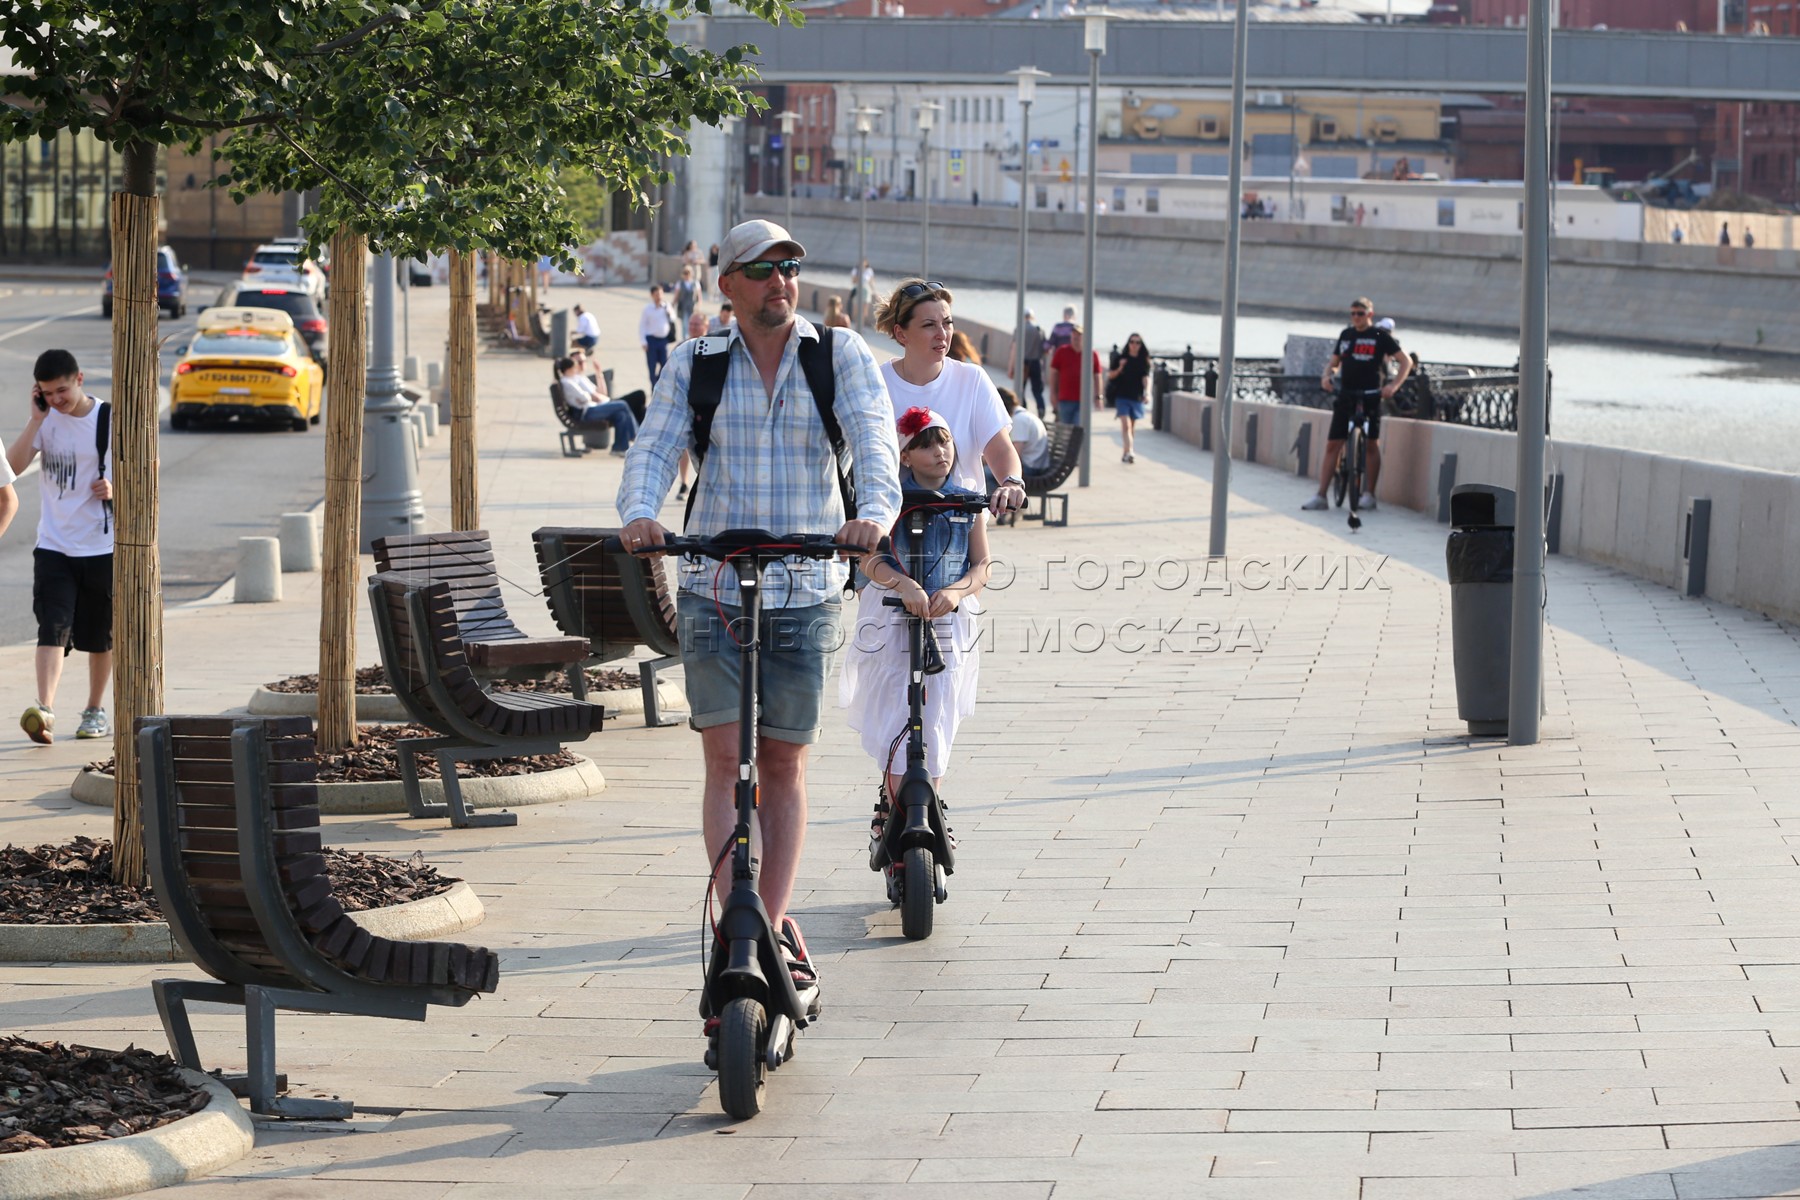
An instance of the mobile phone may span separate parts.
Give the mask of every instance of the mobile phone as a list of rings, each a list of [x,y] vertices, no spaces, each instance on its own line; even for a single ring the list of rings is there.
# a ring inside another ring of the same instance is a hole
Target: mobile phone
[[[35,404],[41,411],[48,412],[48,405],[44,398],[40,385],[34,384],[32,395]]]

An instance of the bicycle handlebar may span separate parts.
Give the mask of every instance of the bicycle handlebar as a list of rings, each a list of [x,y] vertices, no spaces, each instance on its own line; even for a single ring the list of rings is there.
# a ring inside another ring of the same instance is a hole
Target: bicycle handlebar
[[[901,509],[903,513],[922,508],[940,512],[962,512],[971,514],[988,511],[991,501],[989,496],[948,496],[938,490],[903,488]]]

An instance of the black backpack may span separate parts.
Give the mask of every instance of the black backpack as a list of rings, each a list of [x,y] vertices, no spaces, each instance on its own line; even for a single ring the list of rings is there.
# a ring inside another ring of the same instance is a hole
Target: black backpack
[[[701,338],[692,359],[688,401],[692,414],[692,451],[695,462],[695,483],[688,496],[683,527],[690,518],[699,490],[705,456],[709,449],[712,424],[723,395],[730,361],[730,336],[722,334]],[[831,447],[837,467],[838,484],[846,520],[854,519],[858,511],[853,480],[844,465],[847,455],[842,428],[835,414],[835,373],[833,365],[833,329],[821,327],[817,340],[801,338],[797,348],[797,357]]]

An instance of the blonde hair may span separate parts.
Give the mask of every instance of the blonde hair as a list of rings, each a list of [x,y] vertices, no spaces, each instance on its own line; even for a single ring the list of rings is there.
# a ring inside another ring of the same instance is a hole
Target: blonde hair
[[[876,326],[878,330],[891,336],[894,329],[909,326],[913,309],[922,303],[935,300],[949,306],[953,303],[952,292],[940,285],[928,288],[928,281],[912,278],[901,282],[879,307],[876,316]],[[908,294],[909,289],[914,289],[914,294]]]

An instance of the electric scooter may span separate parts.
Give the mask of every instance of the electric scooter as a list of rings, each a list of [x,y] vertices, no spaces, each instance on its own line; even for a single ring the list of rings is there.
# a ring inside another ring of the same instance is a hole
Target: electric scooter
[[[884,764],[881,787],[888,812],[880,839],[871,838],[870,869],[886,873],[889,900],[901,908],[903,936],[915,940],[927,938],[933,930],[935,905],[947,900],[947,876],[955,870],[954,846],[945,817],[944,806],[926,766],[926,746],[923,727],[927,677],[943,671],[945,666],[931,621],[906,613],[909,643],[908,722],[901,736],[907,738],[907,767],[901,778],[898,797],[885,797],[887,770]],[[952,497],[935,490],[905,489],[901,517],[909,542],[907,574],[918,581],[929,573],[923,545],[926,524],[938,515],[977,514],[989,509],[986,497]],[[905,610],[899,597],[883,597],[883,605]]]
[[[739,768],[735,785],[736,822],[728,844],[718,849],[707,882],[709,908],[714,879],[728,854],[732,860],[732,883],[714,924],[710,955],[703,956],[705,981],[700,1006],[708,1042],[704,1063],[718,1073],[721,1105],[732,1118],[747,1119],[761,1111],[766,1075],[793,1057],[796,1033],[819,1016],[818,991],[809,987],[805,996],[795,986],[780,940],[756,887],[758,863],[752,849],[757,827],[758,781],[756,764],[762,630],[761,580],[766,567],[786,559],[828,560],[843,555],[861,555],[861,549],[820,534],[775,535],[760,529],[728,530],[710,537],[668,536],[662,545],[637,549],[642,554],[669,552],[711,558],[737,574],[743,617],[729,629],[741,657],[739,712]]]

